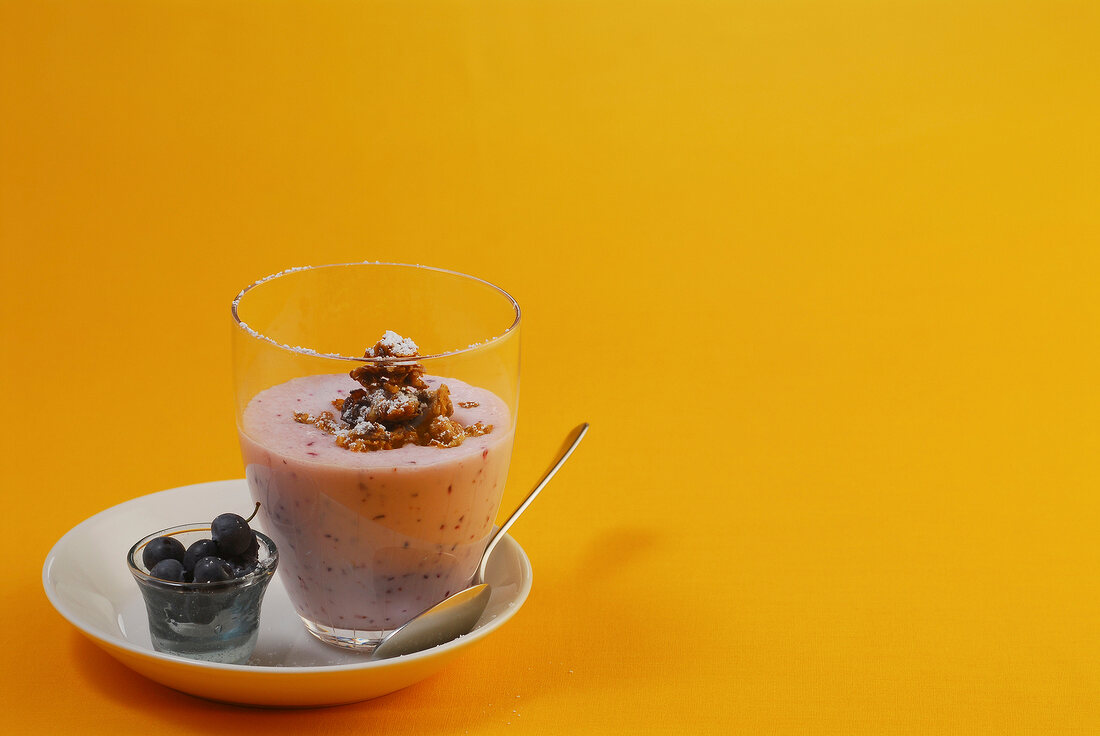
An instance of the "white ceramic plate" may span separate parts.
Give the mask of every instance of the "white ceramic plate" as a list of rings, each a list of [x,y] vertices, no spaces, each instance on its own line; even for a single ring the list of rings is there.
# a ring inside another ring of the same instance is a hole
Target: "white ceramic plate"
[[[48,598],[61,615],[120,662],[157,682],[204,698],[242,704],[272,706],[319,706],[361,701],[392,692],[429,677],[466,648],[487,636],[515,614],[528,596],[533,578],[530,563],[520,546],[507,535],[497,547],[486,572],[493,594],[488,607],[472,633],[446,644],[413,654],[375,662],[352,652],[322,644],[305,631],[277,574],[264,598],[257,646],[248,665],[230,665],[197,661],[153,651],[143,600],[125,562],[130,545],[150,532],[177,524],[208,520],[227,511],[250,508],[252,504],[244,479],[186,486],[136,498],[95,515],[70,530],[49,552],[43,570],[43,584]]]

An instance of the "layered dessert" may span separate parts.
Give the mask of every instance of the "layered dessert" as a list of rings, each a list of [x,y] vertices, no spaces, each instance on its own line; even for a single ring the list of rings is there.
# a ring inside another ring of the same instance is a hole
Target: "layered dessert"
[[[260,392],[249,402],[242,417],[241,444],[251,493],[261,504],[265,527],[280,549],[280,574],[297,611],[312,632],[327,641],[356,647],[379,639],[420,612],[469,584],[491,532],[506,478],[514,433],[508,405],[492,392],[452,378],[423,374],[415,343],[390,332],[364,355],[399,362],[367,363],[346,374],[302,376]]]

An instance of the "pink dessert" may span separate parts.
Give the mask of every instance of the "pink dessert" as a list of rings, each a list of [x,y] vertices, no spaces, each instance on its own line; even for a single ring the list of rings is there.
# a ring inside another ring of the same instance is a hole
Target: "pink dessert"
[[[507,474],[514,434],[508,407],[496,394],[451,378],[422,377],[433,391],[445,382],[455,406],[452,419],[463,425],[494,425],[491,433],[468,437],[454,448],[409,444],[393,449],[356,452],[337,445],[333,435],[314,425],[295,421],[295,413],[333,411],[332,402],[361,387],[346,374],[299,377],[257,394],[247,406],[242,419],[241,446],[252,496],[260,502],[266,528],[280,550],[280,573],[297,611],[312,631],[328,641],[358,643],[382,638],[381,632],[396,628],[418,613],[468,585],[493,528]]]

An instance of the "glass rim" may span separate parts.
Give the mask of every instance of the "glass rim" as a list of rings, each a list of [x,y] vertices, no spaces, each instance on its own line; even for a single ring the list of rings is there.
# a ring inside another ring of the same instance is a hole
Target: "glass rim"
[[[424,265],[381,261],[362,261],[308,266],[291,267],[256,280],[239,291],[231,303],[231,313],[235,326],[253,338],[265,341],[280,349],[306,356],[349,361],[370,364],[410,364],[451,357],[483,349],[495,344],[507,337],[520,325],[521,311],[516,300],[505,290],[489,281],[454,270]],[[241,319],[238,307],[248,292],[265,283],[292,273],[330,268],[364,265],[391,266],[431,271],[460,277],[490,287],[508,300],[512,307],[514,315],[512,323],[501,333],[459,349],[428,355],[418,355],[414,357],[387,357],[375,358],[364,356],[348,356],[336,353],[322,353],[303,346],[290,346],[254,329]]]
[[[137,551],[159,536],[173,536],[190,532],[210,532],[211,526],[209,522],[195,522],[169,527],[150,534],[135,542],[127,554],[127,562],[131,572],[140,582],[168,589],[176,589],[189,592],[200,590],[216,590],[243,587],[257,580],[271,577],[277,568],[279,557],[278,550],[274,542],[265,533],[252,529],[258,539],[266,548],[268,552],[267,558],[259,561],[254,569],[241,577],[222,581],[196,582],[171,581],[153,576],[141,568],[137,563]]]

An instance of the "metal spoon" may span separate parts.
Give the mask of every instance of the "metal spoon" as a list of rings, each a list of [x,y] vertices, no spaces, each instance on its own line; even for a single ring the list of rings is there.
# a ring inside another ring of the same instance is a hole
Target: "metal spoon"
[[[411,653],[443,644],[471,631],[488,605],[491,589],[485,581],[485,573],[488,561],[496,545],[507,531],[567,460],[588,430],[588,423],[584,423],[573,430],[567,438],[557,460],[538,484],[496,532],[485,549],[471,586],[450,596],[417,616],[393,632],[373,650],[371,659],[380,660]]]

